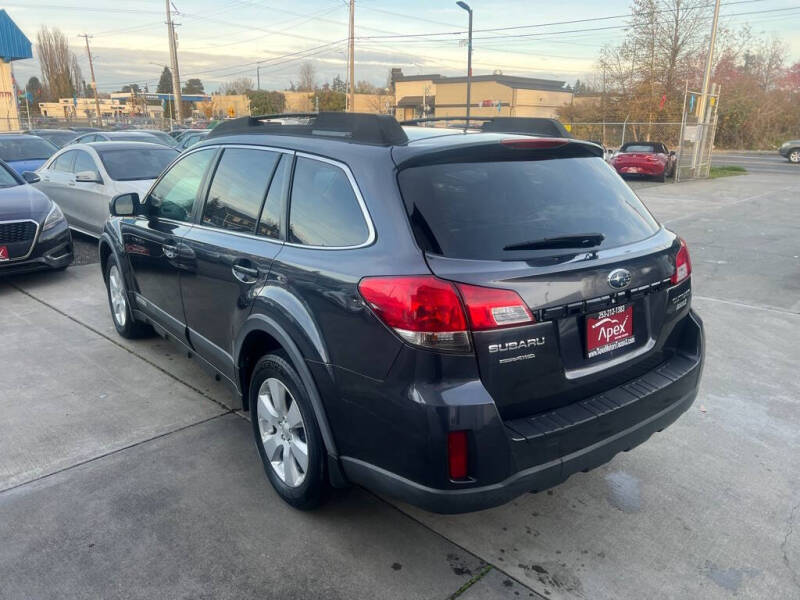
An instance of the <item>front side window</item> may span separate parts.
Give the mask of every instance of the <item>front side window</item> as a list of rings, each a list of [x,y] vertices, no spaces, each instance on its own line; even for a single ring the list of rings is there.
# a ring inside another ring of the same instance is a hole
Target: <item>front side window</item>
[[[90,171],[96,173],[98,172],[97,166],[91,156],[87,152],[77,151],[75,161],[72,170],[75,174],[82,172]]]
[[[346,247],[355,246],[365,243],[369,236],[369,231],[355,193],[345,172],[335,165],[304,157],[298,157],[295,168],[290,204],[289,229],[289,241],[297,244],[326,247]]]
[[[181,221],[189,221],[192,216],[194,206],[197,201],[205,172],[215,152],[214,148],[191,153],[172,166],[151,192],[149,196],[150,212],[151,216],[171,219]]]
[[[215,172],[209,191],[202,219],[203,224],[239,232],[254,233],[263,201],[271,178],[280,154],[275,152],[242,148],[227,148],[223,153]]]
[[[50,166],[50,169],[55,171],[71,173],[77,151],[68,151],[56,158]]]

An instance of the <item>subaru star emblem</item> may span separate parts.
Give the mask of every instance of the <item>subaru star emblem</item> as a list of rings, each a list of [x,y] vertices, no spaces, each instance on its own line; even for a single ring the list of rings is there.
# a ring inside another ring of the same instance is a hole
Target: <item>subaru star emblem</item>
[[[618,289],[624,289],[631,283],[631,275],[629,271],[625,269],[616,269],[608,275],[607,281],[611,288]]]

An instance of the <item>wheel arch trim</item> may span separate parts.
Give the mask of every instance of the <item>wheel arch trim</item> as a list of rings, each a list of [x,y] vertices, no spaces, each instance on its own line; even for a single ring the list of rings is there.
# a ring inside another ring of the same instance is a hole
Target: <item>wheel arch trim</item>
[[[321,398],[315,381],[298,347],[286,331],[274,319],[262,314],[252,314],[240,329],[236,342],[235,360],[236,378],[240,380],[240,368],[241,350],[248,335],[255,331],[260,331],[274,338],[288,355],[293,365],[296,369],[308,393],[320,429],[327,453],[334,458],[338,458],[338,453],[333,436]]]

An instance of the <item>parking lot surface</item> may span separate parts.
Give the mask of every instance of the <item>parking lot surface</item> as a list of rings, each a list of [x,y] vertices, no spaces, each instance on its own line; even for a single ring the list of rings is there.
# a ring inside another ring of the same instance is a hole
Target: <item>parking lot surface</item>
[[[302,513],[283,504],[269,487],[253,444],[250,425],[227,390],[192,361],[160,338],[129,342],[115,336],[98,265],[75,266],[60,274],[44,273],[0,281],[0,322],[4,342],[0,373],[0,529],[0,598],[186,597],[251,598],[461,598],[800,598],[800,381],[796,375],[800,357],[800,243],[800,172],[783,174],[759,173],[710,181],[634,187],[657,217],[687,239],[693,260],[694,306],[705,321],[708,347],[704,380],[696,403],[676,424],[601,468],[574,477],[549,492],[525,495],[503,507],[461,516],[434,515],[355,488],[334,494],[333,501],[318,512]]]

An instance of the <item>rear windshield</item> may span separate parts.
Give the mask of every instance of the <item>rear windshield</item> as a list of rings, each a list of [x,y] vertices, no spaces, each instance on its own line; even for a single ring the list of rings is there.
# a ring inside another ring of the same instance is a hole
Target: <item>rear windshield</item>
[[[54,145],[47,141],[37,137],[23,138],[14,138],[0,139],[0,159],[7,161],[18,161],[42,159],[47,159],[58,150]]]
[[[658,224],[637,197],[606,162],[597,156],[534,161],[494,162],[444,164],[408,168],[398,175],[402,195],[418,243],[425,251],[452,258],[495,260],[520,260],[524,258],[567,253],[565,249],[504,249],[510,246],[559,237],[599,233],[604,239],[591,249],[609,248],[639,241],[658,232]]]
[[[157,178],[161,173],[175,158],[179,154],[175,150],[167,148],[153,148],[153,149],[137,147],[137,148],[113,150],[97,150],[107,172],[112,179],[120,181],[135,180],[145,180]]]

